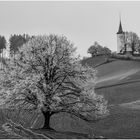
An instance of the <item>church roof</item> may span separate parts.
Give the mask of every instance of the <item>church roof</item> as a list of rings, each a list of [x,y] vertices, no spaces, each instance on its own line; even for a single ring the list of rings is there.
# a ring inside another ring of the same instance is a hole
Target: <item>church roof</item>
[[[119,28],[117,34],[123,34],[124,33],[122,27],[121,20],[120,23]]]

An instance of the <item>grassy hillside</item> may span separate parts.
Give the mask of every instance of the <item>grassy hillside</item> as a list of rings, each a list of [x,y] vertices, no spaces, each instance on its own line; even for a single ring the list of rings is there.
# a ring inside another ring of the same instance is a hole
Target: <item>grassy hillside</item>
[[[102,78],[105,77],[116,75],[123,74],[121,73],[126,73],[126,72],[134,69],[138,69],[139,71],[140,67],[140,62],[134,61],[127,61],[121,60],[117,60],[112,62],[111,62],[104,65],[102,65],[98,67],[97,68],[98,72],[98,76]]]
[[[140,62],[132,61],[124,61],[118,60],[98,67],[97,69],[98,71],[98,78],[96,86],[97,87],[99,87],[99,89],[97,88],[96,92],[99,94],[102,94],[108,100],[109,104],[116,104],[125,103],[133,101],[138,100],[140,99],[140,93],[139,95],[140,87]]]
[[[120,82],[124,82],[130,80],[136,80],[135,78],[136,76],[138,80],[140,77],[140,63],[135,61],[130,61],[116,60],[118,61],[114,61],[110,63],[104,64],[106,65],[102,65],[98,67],[97,68],[98,72],[97,77],[98,77],[97,84],[98,86],[102,86],[107,85],[116,84]]]
[[[116,104],[126,103],[138,100],[140,100],[140,82],[135,83],[134,81],[134,83],[121,85],[109,87],[108,85],[108,87],[95,90],[96,93],[98,94],[102,94],[108,102],[109,104],[118,105]]]
[[[90,57],[83,60],[82,59],[82,63],[81,61],[82,65],[86,65],[86,64],[90,66],[94,67],[103,63],[106,61],[106,57],[104,56],[99,56],[97,57]]]
[[[103,65],[96,67],[98,71],[98,79],[95,92],[98,94],[102,94],[108,102],[109,104],[110,115],[108,117],[93,124],[89,124],[92,128],[94,133],[97,135],[101,135],[107,138],[140,138],[140,132],[139,134],[140,126],[140,62],[132,61],[117,60]],[[91,63],[88,64],[91,65]]]
[[[132,61],[117,60],[97,67],[98,72],[97,77],[98,77],[96,85],[97,88],[96,91],[98,94],[102,94],[107,99],[109,104],[117,104],[131,102],[140,99],[140,92],[139,94],[140,88],[140,62]]]
[[[117,106],[113,106],[115,107],[110,108],[110,115],[106,118],[94,124],[90,124],[90,125],[93,129],[93,131],[95,134],[104,136],[106,138],[115,139],[119,138],[120,139],[126,138],[124,139],[131,139],[140,138],[140,132],[139,134],[140,126],[140,110],[131,109],[127,109],[123,107]]]
[[[140,79],[140,62],[134,61],[123,60],[117,59],[113,59],[116,61],[111,61],[107,63],[105,63],[106,61],[106,57],[104,56],[97,56],[99,57],[88,58],[82,61],[82,64],[85,65],[85,64],[91,66],[91,67],[95,67],[95,65],[98,72],[97,75],[97,82],[96,86],[98,86],[98,87],[107,85],[116,84],[122,82],[124,82],[134,80]]]

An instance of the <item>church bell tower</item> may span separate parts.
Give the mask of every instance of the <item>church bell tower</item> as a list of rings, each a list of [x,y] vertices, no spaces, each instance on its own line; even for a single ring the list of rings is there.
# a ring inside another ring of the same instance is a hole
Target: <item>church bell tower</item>
[[[121,20],[120,18],[120,23],[119,28],[117,34],[117,53],[121,53],[121,51],[124,47],[125,43],[125,32],[124,34],[122,27]]]

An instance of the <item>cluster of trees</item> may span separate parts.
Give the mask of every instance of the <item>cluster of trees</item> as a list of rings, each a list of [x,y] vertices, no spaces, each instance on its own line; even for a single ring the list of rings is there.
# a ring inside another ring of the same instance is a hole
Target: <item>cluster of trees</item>
[[[88,53],[90,53],[92,57],[99,56],[100,55],[104,55],[109,56],[111,54],[111,50],[109,48],[101,46],[98,42],[94,42],[94,45],[90,46],[88,50]]]
[[[50,118],[53,114],[62,112],[66,112],[74,115],[84,120],[93,122],[97,119],[107,115],[108,114],[107,103],[102,95],[95,94],[94,89],[94,84],[96,71],[90,67],[86,67],[82,66],[78,58],[74,55],[76,49],[72,43],[64,36],[59,36],[51,34],[47,36],[36,36],[29,40],[28,42],[18,49],[18,53],[15,53],[15,57],[7,61],[0,73],[1,80],[0,81],[0,95],[3,99],[3,103],[6,107],[11,108],[21,109],[26,104],[32,104],[32,110],[37,110],[43,114],[45,119],[44,128],[51,129],[50,124]]]
[[[30,36],[27,34],[20,35],[16,34],[14,34],[10,36],[9,41],[10,53],[12,56],[15,55],[15,54],[21,46],[27,42],[32,38],[35,36]],[[0,53],[2,58],[3,56],[3,50],[6,49],[7,43],[7,42],[4,36],[0,36]]]
[[[13,34],[15,35],[11,35],[9,39],[10,49],[10,53],[11,55],[15,55],[16,53],[22,45],[29,41],[32,37],[33,39],[33,36],[30,37],[28,34],[19,35]]]

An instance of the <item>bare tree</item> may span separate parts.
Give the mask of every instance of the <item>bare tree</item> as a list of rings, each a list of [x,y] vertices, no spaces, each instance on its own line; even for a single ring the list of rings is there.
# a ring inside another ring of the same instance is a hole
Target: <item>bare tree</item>
[[[130,43],[130,44],[132,48],[132,53],[134,53],[134,51],[140,52],[140,41],[139,37],[136,33],[132,32],[125,32],[125,43]]]
[[[40,110],[43,114],[45,118],[44,128],[50,129],[50,119],[51,115],[61,112],[65,112],[70,113],[87,121],[94,121],[99,118],[108,114],[107,103],[101,95],[96,95],[94,92],[95,70],[89,67],[83,67],[80,63],[79,59],[75,57],[74,53],[76,49],[72,43],[68,41],[66,37],[62,36],[52,35],[53,34],[46,36],[38,36],[34,38],[20,48],[18,52],[15,56],[15,59],[11,59],[0,73],[1,77],[2,77],[0,83],[1,87],[1,93],[8,95],[4,103],[12,107],[18,107],[21,105],[16,101],[20,101],[22,106],[26,103],[32,104],[34,109]]]

